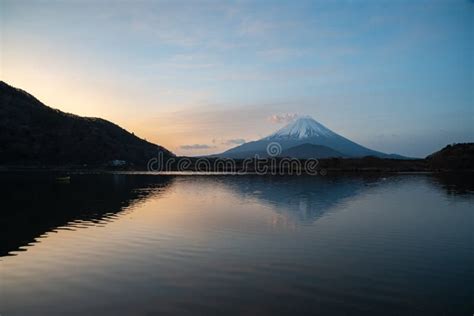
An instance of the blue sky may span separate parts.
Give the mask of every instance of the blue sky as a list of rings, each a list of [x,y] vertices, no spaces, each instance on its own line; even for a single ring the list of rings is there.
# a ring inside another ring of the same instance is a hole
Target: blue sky
[[[281,127],[285,120],[272,120],[270,116],[297,113],[310,115],[331,129],[365,146],[382,151],[412,156],[424,156],[452,142],[474,141],[473,57],[474,53],[474,2],[468,1],[150,1],[129,2],[82,1],[1,1],[1,78],[11,84],[31,92],[46,104],[75,114],[105,117],[149,140],[166,146],[178,154],[194,155],[219,152],[245,141],[258,139]]]

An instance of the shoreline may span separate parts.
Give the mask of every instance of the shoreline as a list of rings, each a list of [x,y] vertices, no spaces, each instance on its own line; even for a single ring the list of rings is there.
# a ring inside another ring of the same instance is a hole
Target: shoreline
[[[0,173],[25,172],[37,173],[44,172],[74,174],[101,174],[114,173],[144,175],[230,175],[234,176],[249,175],[274,176],[298,176],[302,175],[317,176],[350,174],[397,174],[401,175],[428,174],[457,173],[463,173],[467,174],[474,173],[474,170],[468,169],[463,170],[455,169],[411,169],[407,170],[392,168],[373,168],[369,167],[365,168],[322,168],[315,173],[310,173],[303,170],[298,171],[280,170],[276,169],[265,172],[258,172],[251,170],[245,172],[237,171],[228,171],[224,170],[214,171],[184,170],[180,171],[176,170],[162,171],[151,171],[144,169],[123,169],[101,168],[81,168],[70,166],[47,166],[40,167],[18,166],[0,166]]]

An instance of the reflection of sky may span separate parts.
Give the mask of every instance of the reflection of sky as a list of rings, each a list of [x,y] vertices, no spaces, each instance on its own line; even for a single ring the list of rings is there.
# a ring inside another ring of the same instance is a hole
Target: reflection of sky
[[[248,314],[247,306],[258,304],[257,314],[273,314],[291,306],[295,307],[289,314],[302,306],[336,306],[344,310],[341,314],[372,312],[382,315],[388,306],[399,314],[422,307],[431,314],[443,309],[461,315],[472,310],[471,305],[474,254],[472,246],[472,199],[447,198],[444,189],[425,175],[380,178],[228,177],[176,177],[163,183],[156,176],[130,177],[110,176],[110,185],[123,189],[135,187],[157,193],[144,196],[143,203],[133,203],[132,209],[103,224],[45,234],[37,242],[15,256],[2,258],[2,308],[5,313],[35,314],[39,309],[45,314],[99,313],[105,309],[112,314],[146,313],[165,314],[171,311],[182,311],[183,305],[208,315],[216,312],[216,302],[223,313]],[[313,202],[316,220],[307,225],[309,218],[294,217],[292,211],[309,210]],[[90,199],[92,193],[101,190],[87,190],[89,183],[85,177],[83,182],[72,181],[70,185],[82,185],[86,200],[93,205],[96,199]],[[457,181],[446,181],[449,186],[455,186]],[[165,186],[153,186],[154,181]],[[50,196],[51,201],[56,201],[57,196]]]
[[[0,17],[2,24],[2,80],[32,92],[47,104],[74,113],[108,118],[150,140],[160,143],[181,154],[196,154],[219,151],[234,146],[237,140],[252,140],[266,135],[279,126],[266,119],[276,113],[296,112],[308,114],[339,133],[374,149],[414,156],[423,156],[450,142],[472,140],[472,105],[473,5],[472,1],[360,2],[267,2],[248,3],[194,2],[103,3],[2,1]]]

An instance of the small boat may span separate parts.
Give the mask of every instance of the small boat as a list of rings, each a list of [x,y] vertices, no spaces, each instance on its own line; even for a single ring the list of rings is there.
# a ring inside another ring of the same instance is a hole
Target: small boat
[[[69,183],[71,178],[70,176],[65,176],[63,177],[56,177],[56,182],[67,183]]]

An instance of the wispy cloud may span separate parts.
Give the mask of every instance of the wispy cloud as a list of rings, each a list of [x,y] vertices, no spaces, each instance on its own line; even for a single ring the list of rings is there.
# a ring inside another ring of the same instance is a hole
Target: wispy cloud
[[[274,114],[269,117],[268,120],[273,123],[278,124],[283,123],[287,123],[291,122],[297,118],[298,114],[296,113],[285,113],[281,114]]]
[[[227,145],[237,145],[245,143],[245,139],[241,138],[236,138],[238,139],[229,139],[224,143]]]
[[[247,17],[245,17],[242,21],[240,27],[239,33],[242,35],[247,36],[262,36],[274,28],[276,28],[274,24],[268,21],[266,21],[262,19]]]
[[[213,144],[228,145],[226,146],[233,145],[238,145],[242,144],[246,142],[246,140],[242,138],[234,138],[230,139],[213,139],[212,142]]]
[[[181,145],[180,148],[184,150],[192,150],[209,149],[214,148],[214,146],[212,146],[205,144],[194,144],[190,145]]]
[[[170,70],[177,69],[185,69],[183,70],[192,69],[202,69],[214,67],[216,66],[216,63],[209,58],[211,57],[201,54],[176,54],[157,62],[146,66],[149,67],[153,67],[156,69],[166,69]]]
[[[289,47],[279,47],[275,48],[272,48],[263,50],[258,52],[257,54],[262,57],[268,60],[269,59],[273,61],[281,61],[290,58],[294,58],[301,57],[305,52],[305,51],[301,49],[297,49]]]

